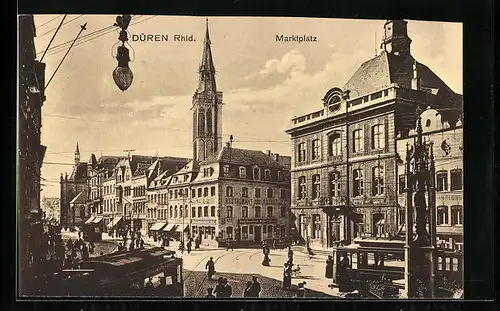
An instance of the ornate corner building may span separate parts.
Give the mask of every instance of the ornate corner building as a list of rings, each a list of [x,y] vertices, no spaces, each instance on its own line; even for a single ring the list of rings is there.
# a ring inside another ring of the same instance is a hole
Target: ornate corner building
[[[291,136],[293,147],[291,178],[292,213],[294,220],[294,233],[297,239],[305,240],[318,247],[332,247],[340,241],[351,242],[357,239],[394,239],[401,235],[404,225],[398,190],[399,176],[405,172],[400,170],[404,156],[401,152],[406,139],[411,139],[417,117],[415,112],[417,107],[434,109],[448,126],[448,131],[461,132],[462,112],[462,96],[453,92],[431,69],[417,61],[411,54],[411,41],[407,33],[407,22],[402,20],[388,20],[384,26],[384,37],[380,54],[363,63],[343,87],[333,87],[324,95],[322,108],[308,114],[293,118],[291,127],[286,131]],[[457,163],[463,158],[458,154]]]

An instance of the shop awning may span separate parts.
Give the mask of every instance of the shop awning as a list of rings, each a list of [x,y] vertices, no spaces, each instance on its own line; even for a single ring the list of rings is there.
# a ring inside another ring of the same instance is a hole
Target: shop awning
[[[161,231],[165,232],[169,232],[172,231],[172,230],[175,226],[175,224],[168,224],[168,225],[164,227]]]
[[[92,223],[96,224],[100,223],[103,219],[103,216],[97,216],[93,219]]]
[[[97,216],[92,216],[86,220],[85,223],[85,224],[89,224],[93,222],[96,217]]]
[[[186,224],[184,225],[178,225],[176,228],[176,232],[181,232],[185,231],[188,227],[188,225]]]
[[[114,217],[111,222],[109,222],[107,226],[108,228],[112,228],[114,227],[121,221],[122,217],[123,216],[117,216],[119,217]]]
[[[376,224],[378,226],[386,224],[385,223],[385,219],[383,219],[379,220]]]
[[[150,227],[150,231],[161,231],[166,225],[166,223],[164,222],[157,222],[151,225],[153,226]]]

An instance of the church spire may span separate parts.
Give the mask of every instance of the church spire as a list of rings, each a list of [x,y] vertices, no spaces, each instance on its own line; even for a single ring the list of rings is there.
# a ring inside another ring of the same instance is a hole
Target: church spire
[[[211,43],[209,33],[208,22],[208,18],[206,21],[206,32],[204,42],[204,46],[202,58],[201,63],[199,69],[199,81],[198,86],[197,93],[210,92],[216,92],[215,72],[215,68],[213,62],[212,54],[211,49]]]
[[[80,161],[80,154],[78,142],[77,141],[75,153],[74,156],[75,156],[74,160],[75,158],[75,165],[79,165]]]

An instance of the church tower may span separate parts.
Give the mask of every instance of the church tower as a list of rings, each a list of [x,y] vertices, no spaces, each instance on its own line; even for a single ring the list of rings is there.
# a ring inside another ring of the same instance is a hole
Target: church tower
[[[76,146],[75,155],[74,153],[75,166],[78,166],[80,162],[80,157],[79,146],[77,142]]]
[[[215,77],[215,69],[212,56],[208,25],[208,18],[207,20],[206,31],[202,58],[199,70],[199,79],[198,86],[193,97],[192,107],[193,119],[193,159],[197,161],[203,161],[210,156],[220,151],[222,147],[222,92],[217,92]]]
[[[396,55],[406,56],[410,56],[410,47],[412,40],[408,37],[407,30],[407,21],[401,20],[388,20],[384,26],[384,35],[383,44],[384,48],[388,53],[392,53]]]

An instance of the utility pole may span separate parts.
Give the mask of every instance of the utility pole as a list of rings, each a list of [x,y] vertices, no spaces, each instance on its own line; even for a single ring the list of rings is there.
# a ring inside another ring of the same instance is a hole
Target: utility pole
[[[349,159],[350,161],[349,146],[349,141],[350,137],[348,107],[349,109],[349,103],[346,99],[345,103],[346,105],[346,117],[345,115],[346,121],[346,194],[344,218],[344,240],[350,244],[351,240],[351,224],[348,215],[351,213],[350,208],[350,166]]]

